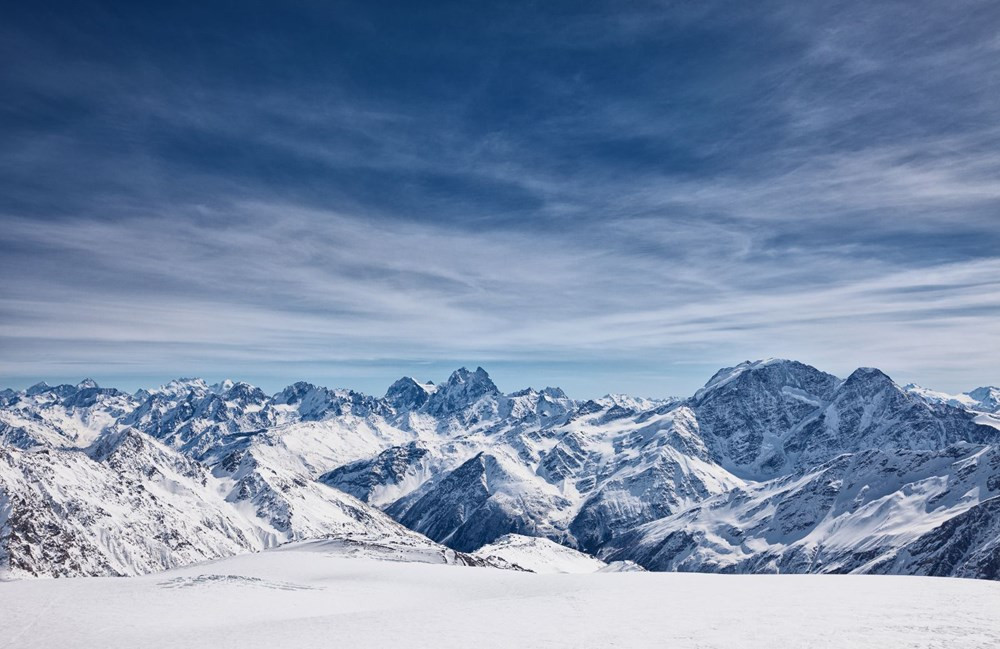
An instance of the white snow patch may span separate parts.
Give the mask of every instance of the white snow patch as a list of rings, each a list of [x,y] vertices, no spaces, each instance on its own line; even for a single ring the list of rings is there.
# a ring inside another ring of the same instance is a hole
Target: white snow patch
[[[447,648],[592,647],[596,646],[753,649],[875,647],[890,649],[909,647],[993,648],[1000,645],[1000,583],[973,580],[873,576],[767,575],[742,576],[672,573],[541,575],[492,569],[354,559],[331,554],[328,547],[307,545],[237,557],[132,579],[88,578],[0,583],[0,618],[5,646],[32,649],[59,647],[93,649],[191,647],[239,647],[243,649],[310,646]]]

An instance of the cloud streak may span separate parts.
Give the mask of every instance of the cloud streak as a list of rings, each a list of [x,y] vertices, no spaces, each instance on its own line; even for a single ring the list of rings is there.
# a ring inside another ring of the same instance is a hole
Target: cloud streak
[[[158,28],[189,15],[158,17],[139,9],[103,15],[99,24],[67,15],[50,24],[20,13],[4,29],[6,47],[25,63],[0,75],[5,95],[15,97],[0,124],[0,236],[1,378],[14,383],[86,372],[117,378],[240,372],[278,383],[308,374],[337,380],[360,376],[371,389],[418,363],[494,362],[516,387],[551,368],[584,396],[615,386],[651,394],[690,393],[714,366],[764,356],[798,357],[843,374],[861,364],[878,364],[898,377],[952,390],[994,381],[1000,360],[1000,234],[1000,123],[993,92],[1000,83],[996,7],[971,1],[943,16],[937,6],[799,3],[731,12],[713,4],[683,9],[670,5],[547,7],[479,17],[445,5],[426,21],[463,25],[462,31],[415,33],[405,6],[375,9],[350,5],[335,14],[300,5],[273,12],[264,26],[244,16],[221,38],[229,14],[200,14],[186,36]],[[243,59],[228,54],[238,36]]]

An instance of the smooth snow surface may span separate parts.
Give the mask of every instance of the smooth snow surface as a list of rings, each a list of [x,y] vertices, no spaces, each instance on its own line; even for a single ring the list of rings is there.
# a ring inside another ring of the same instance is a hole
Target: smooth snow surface
[[[484,546],[475,552],[473,556],[492,561],[495,565],[508,565],[537,573],[591,573],[608,568],[608,564],[597,558],[559,544],[547,539],[514,534],[510,534],[502,537],[495,542]]]
[[[489,568],[348,558],[330,543],[308,543],[252,555],[244,555],[135,578],[84,578],[0,583],[0,648],[155,648],[394,647],[672,647],[767,649],[815,647],[904,647],[993,648],[1000,645],[1000,584],[984,581],[924,577],[817,575],[724,575],[677,573],[562,574],[542,575]]]

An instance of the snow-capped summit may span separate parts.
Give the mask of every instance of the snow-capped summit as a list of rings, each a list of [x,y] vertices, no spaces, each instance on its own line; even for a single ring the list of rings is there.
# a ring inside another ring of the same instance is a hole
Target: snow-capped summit
[[[472,555],[488,561],[494,565],[503,564],[533,572],[545,574],[564,573],[576,574],[597,572],[607,568],[608,564],[597,558],[546,539],[515,534],[508,534],[479,549]]]
[[[421,383],[410,377],[403,377],[392,384],[387,390],[385,398],[396,412],[405,412],[419,409],[427,402],[431,394],[435,392],[437,386],[430,382],[426,383]]]
[[[234,385],[234,381],[228,378],[212,385],[208,387],[211,391],[217,394],[222,394],[231,389]]]
[[[500,418],[521,422],[532,420],[543,422],[547,425],[557,424],[571,411],[575,408],[576,402],[571,399],[559,388],[547,387],[539,391],[529,387],[504,396],[501,400],[500,407],[498,414]]]
[[[121,418],[120,424],[143,430],[159,440],[199,459],[203,459],[225,444],[231,435],[244,432],[259,431],[276,423],[274,411],[267,407],[269,399],[262,391],[245,383],[234,383],[222,394],[210,388],[203,379],[177,379],[153,392],[134,410]]]
[[[303,382],[298,382],[287,387],[271,399],[271,404],[277,406],[291,406],[297,417],[304,421],[317,421],[333,417],[348,415],[363,417],[374,415],[389,415],[390,411],[387,403],[380,399],[351,390],[332,389]]]
[[[24,391],[27,396],[34,396],[46,391],[50,390],[52,388],[45,381],[41,381],[31,386]]]
[[[822,411],[805,423],[785,443],[785,452],[798,455],[798,466],[816,465],[842,453],[876,449],[938,450],[958,442],[987,443],[997,439],[994,429],[976,424],[974,414],[946,404],[930,404],[894,383],[884,372],[874,368],[860,368],[851,374],[837,389],[832,400]]]
[[[213,391],[220,395],[225,400],[245,404],[264,404],[268,399],[267,395],[259,388],[244,382],[237,382],[227,381],[221,384],[216,384],[220,387],[226,387],[222,390],[216,392],[213,385]]]
[[[748,362],[719,371],[687,402],[696,414],[700,433],[719,462],[739,475],[751,477],[776,475],[787,465],[782,440],[808,417],[831,400],[840,380],[836,377],[799,362],[776,359]]]
[[[209,391],[210,387],[204,379],[193,377],[182,377],[173,379],[166,384],[160,387],[158,391],[178,394],[192,391],[199,392]]]
[[[451,373],[447,381],[429,396],[424,409],[428,413],[435,416],[444,416],[456,413],[472,406],[482,399],[500,396],[500,391],[483,368],[479,366],[473,373],[463,367]]]
[[[950,394],[943,392],[928,389],[912,383],[903,386],[904,391],[917,396],[923,400],[930,403],[951,405],[955,407],[971,409],[975,410],[980,404],[967,393],[963,394]]]
[[[904,387],[905,391],[918,397],[929,404],[943,404],[967,410],[987,414],[980,420],[995,426],[1000,426],[1000,401],[1000,388],[989,386],[980,387],[965,393],[953,394],[931,390],[911,383]]]
[[[610,393],[597,400],[598,403],[616,406],[635,413],[643,412],[649,410],[660,407],[666,404],[679,401],[673,398],[663,399],[653,399],[633,396],[617,393]]]
[[[986,386],[977,388],[967,393],[967,396],[976,402],[972,409],[981,410],[987,412],[1000,413],[1000,388],[992,386]]]

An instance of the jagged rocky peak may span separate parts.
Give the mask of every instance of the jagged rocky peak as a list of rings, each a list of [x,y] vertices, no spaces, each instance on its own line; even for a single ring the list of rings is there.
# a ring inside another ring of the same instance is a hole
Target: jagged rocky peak
[[[872,367],[859,367],[847,377],[844,383],[844,388],[852,387],[855,385],[863,385],[871,387],[889,388],[893,387],[899,389],[889,376],[879,369]]]
[[[270,404],[293,406],[303,421],[316,421],[349,414],[360,417],[367,417],[371,415],[387,415],[391,414],[385,401],[356,391],[344,389],[332,389],[305,382],[297,382],[281,391],[270,400]]]
[[[294,406],[302,418],[306,420],[318,420],[329,414],[341,414],[340,401],[334,391],[311,383],[299,381],[287,387],[272,398],[272,404]]]
[[[899,408],[920,406],[925,407],[926,402],[895,383],[889,376],[879,369],[871,367],[863,367],[855,370],[848,377],[837,389],[834,401],[840,403],[855,401],[872,404],[878,403],[879,410],[889,411],[893,408]]]
[[[475,371],[471,372],[463,366],[452,373],[448,380],[442,388],[449,391],[454,391],[459,388],[466,394],[478,396],[485,394],[499,394],[499,390],[493,382],[486,371],[481,367],[477,367]]]
[[[89,408],[94,406],[102,396],[109,396],[113,397],[126,394],[114,388],[102,388],[92,379],[87,378],[76,384],[61,384],[53,386],[43,381],[36,384],[25,390],[24,395],[29,398],[50,405],[59,404],[68,408]]]
[[[302,381],[299,381],[285,388],[273,397],[273,402],[277,404],[290,405],[294,405],[300,403],[306,395],[318,389],[314,384]]]
[[[500,455],[489,452],[480,452],[446,475],[430,489],[419,494],[419,499],[411,505],[400,502],[386,510],[406,526],[459,551],[472,551],[507,533],[523,533],[535,536],[540,521],[539,506],[527,493],[528,483],[523,481],[523,475],[515,475],[516,465],[510,458],[502,459]]]
[[[24,390],[27,396],[35,396],[44,392],[49,391],[53,387],[48,385],[45,381],[41,381]]]
[[[392,384],[387,390],[385,399],[395,411],[400,412],[415,410],[424,405],[437,388],[432,382],[421,383],[410,377],[403,377]]]
[[[974,389],[966,394],[977,403],[977,409],[981,409],[990,412],[1000,412],[1000,388],[992,386],[985,386]]]
[[[659,407],[663,405],[678,401],[674,398],[660,399],[653,399],[638,397],[620,393],[609,393],[596,401],[612,408],[617,407],[629,411],[637,413]]]
[[[548,419],[550,424],[555,419],[567,414],[577,406],[576,402],[569,398],[560,388],[546,387],[539,391],[530,387],[505,395],[499,414],[503,417],[521,421],[535,418]]]
[[[318,481],[341,490],[366,502],[371,503],[379,499],[373,497],[386,488],[403,482],[407,476],[420,468],[421,463],[429,452],[426,446],[415,441],[405,445],[391,447],[383,451],[373,458],[362,460],[339,467],[320,476]]]
[[[485,397],[495,397],[500,396],[500,392],[487,373],[482,367],[477,367],[474,373],[463,367],[451,374],[448,380],[437,389],[430,397],[427,402],[427,411],[435,415],[445,415],[463,410]]]
[[[225,390],[220,393],[225,400],[238,402],[244,404],[262,404],[268,400],[268,396],[259,388],[248,383],[227,381],[217,385],[229,384]]]
[[[994,443],[997,439],[996,430],[977,424],[975,413],[941,402],[929,401],[897,385],[883,372],[874,368],[858,368],[838,388],[834,400],[817,416],[805,422],[795,435],[785,440],[784,448],[790,455],[797,455],[798,466],[815,465],[843,453],[879,449],[939,451],[953,444],[966,443]]]
[[[213,392],[218,394],[222,394],[226,392],[232,388],[235,384],[233,380],[227,378],[221,381],[210,386],[210,388]]]
[[[160,387],[159,389],[153,391],[153,393],[168,397],[181,398],[193,393],[200,395],[206,394],[210,391],[210,387],[202,378],[177,378]]]

